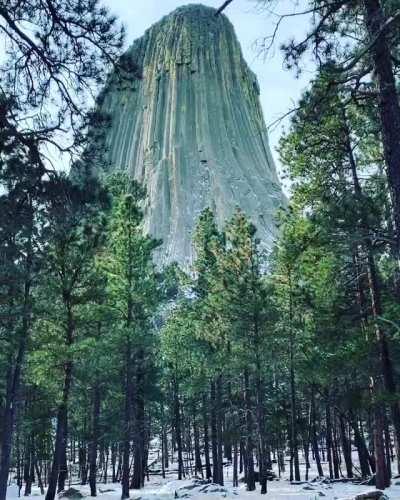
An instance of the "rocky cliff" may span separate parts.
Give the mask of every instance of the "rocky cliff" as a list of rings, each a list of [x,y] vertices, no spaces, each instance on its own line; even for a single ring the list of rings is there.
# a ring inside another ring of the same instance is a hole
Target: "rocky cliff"
[[[186,265],[193,257],[191,238],[199,214],[206,207],[213,208],[220,225],[231,215],[236,206],[240,206],[251,218],[257,227],[259,236],[266,246],[270,245],[275,233],[274,216],[283,198],[268,144],[267,133],[260,105],[257,79],[245,62],[232,25],[224,15],[215,16],[215,10],[201,5],[189,5],[177,9],[149,29],[142,38],[136,40],[126,54],[140,69],[142,79],[133,79],[121,87],[111,78],[103,96],[103,108],[111,114],[111,126],[106,138],[109,159],[113,169],[126,169],[146,187],[148,196],[144,209],[146,230],[164,242],[157,258],[160,264],[175,260]]]

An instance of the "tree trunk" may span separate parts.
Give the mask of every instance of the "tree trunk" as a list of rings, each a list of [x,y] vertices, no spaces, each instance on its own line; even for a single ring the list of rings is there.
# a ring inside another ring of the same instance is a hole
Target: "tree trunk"
[[[144,363],[144,354],[141,349],[137,357],[136,380],[135,416],[134,452],[134,465],[132,481],[131,485],[133,489],[139,489],[142,487],[144,480],[144,460],[145,456],[144,453],[145,425],[144,421],[145,417],[144,381],[143,365]]]
[[[121,499],[123,500],[129,498],[129,485],[130,463],[131,430],[132,408],[132,395],[133,393],[132,372],[131,368],[132,362],[131,341],[128,334],[125,349],[125,382],[124,386],[125,398],[124,421],[124,430],[122,458],[122,467],[121,478],[122,490]]]
[[[81,481],[81,485],[86,485],[87,481],[87,455],[86,444],[82,443],[81,443],[79,447],[78,453],[79,459],[79,469]],[[64,481],[65,483],[65,478]]]
[[[333,471],[332,452],[332,434],[331,417],[330,406],[328,402],[326,405],[326,440],[327,458],[329,466],[329,473],[330,479],[333,479],[334,475]]]
[[[44,487],[41,475],[41,470],[40,470],[38,465],[36,456],[35,455],[34,461],[34,465],[36,473],[38,485],[39,489],[40,489],[41,495],[44,495]]]
[[[109,449],[108,443],[107,442],[105,455],[104,470],[104,477],[103,475],[104,480],[104,484],[107,484],[108,480],[108,474],[109,454],[110,450]]]
[[[205,464],[206,470],[206,479],[210,479],[212,476],[210,461],[209,450],[209,435],[208,412],[206,395],[203,395],[203,402],[202,407],[203,411],[204,445]]]
[[[211,442],[212,464],[212,478],[214,483],[217,483],[218,479],[218,444],[217,427],[216,404],[216,392],[215,383],[216,382],[212,381],[210,387],[210,399],[211,421]]]
[[[169,467],[169,460],[168,441],[167,432],[164,425],[164,436],[163,434],[164,441],[164,445],[165,455],[164,460],[165,458],[165,463],[164,465],[167,470]]]
[[[261,374],[261,363],[259,358],[259,354],[257,351],[256,356],[257,382],[256,386],[257,390],[257,405],[256,412],[259,441],[259,478],[261,490],[261,494],[267,494],[267,455],[265,429],[265,414],[264,391],[264,383]]]
[[[174,425],[176,437],[176,441],[178,454],[178,480],[182,480],[184,473],[183,453],[182,444],[181,416],[180,404],[179,399],[179,388],[176,376],[174,382],[174,421],[175,419]]]
[[[89,444],[89,481],[91,496],[97,496],[96,480],[97,470],[97,455],[99,432],[100,403],[100,390],[97,382],[95,385],[93,392],[92,424],[91,440]]]
[[[353,478],[353,467],[351,453],[351,441],[347,437],[346,426],[343,415],[339,415],[340,434],[341,438],[343,454],[345,462],[346,468],[347,478]]]
[[[388,478],[390,479],[392,478],[391,463],[391,459],[390,444],[391,440],[389,426],[387,417],[384,415],[384,427],[385,449],[385,455],[387,468]]]
[[[222,425],[223,420],[222,415],[222,376],[218,375],[216,383],[216,398],[215,402],[216,406],[216,414],[217,436],[217,445],[218,459],[217,463],[218,469],[217,484],[222,485],[224,484],[223,471],[223,448]]]
[[[308,419],[306,428],[303,433],[303,445],[305,461],[306,469],[305,480],[307,481],[309,480],[309,476],[310,462],[309,457],[311,437],[312,429],[312,411],[311,407],[312,405],[310,403],[308,411]]]
[[[383,427],[384,429],[382,414],[382,409],[378,403],[375,403],[374,414],[374,427],[373,436],[374,440],[375,460],[376,467],[375,480],[375,484],[377,489],[382,490],[391,485],[386,464],[385,455],[384,443],[383,436]]]
[[[203,470],[201,457],[200,442],[199,430],[197,421],[196,408],[195,404],[193,404],[193,427],[194,443],[195,465],[195,474],[200,474],[203,478]]]
[[[117,482],[117,470],[116,466],[117,458],[117,445],[114,443],[112,443],[111,446],[111,454],[112,474],[112,481],[113,483]]]
[[[67,361],[65,365],[65,376],[62,400],[58,409],[55,446],[52,466],[50,474],[48,487],[45,500],[54,500],[56,492],[59,475],[62,467],[64,467],[67,436],[68,412],[68,403],[72,380],[72,368],[73,366],[71,361]]]
[[[14,365],[14,367],[11,362],[7,375],[7,384],[1,437],[0,464],[0,500],[6,500],[12,443],[12,438],[14,430],[16,402],[20,386],[21,373],[25,356],[27,341],[29,336],[31,319],[31,283],[32,249],[30,238],[27,252],[25,272],[24,293],[22,316],[22,321],[17,354]]]
[[[233,447],[233,487],[238,487],[238,444],[236,439],[235,439]]]
[[[246,473],[245,477],[246,481],[246,487],[247,491],[254,491],[256,487],[255,486],[254,460],[253,453],[253,448],[254,448],[252,436],[253,430],[253,425],[251,397],[249,375],[247,370],[245,370],[244,377],[244,396],[245,404],[246,426],[246,443],[245,447],[246,459]]]
[[[290,288],[289,320],[290,336],[289,340],[290,370],[290,408],[291,420],[290,424],[291,438],[290,440],[291,444],[291,480],[293,480],[293,468],[294,470],[294,478],[296,481],[300,481],[300,474],[298,450],[297,420],[296,393],[294,359],[294,345],[293,314],[293,310],[291,286],[291,281],[289,276]]]
[[[68,475],[67,452],[67,447],[68,425],[68,418],[67,418],[65,430],[66,439],[64,441],[62,447],[63,447],[61,455],[62,459],[59,468],[59,472],[57,490],[57,494],[65,490],[65,483],[67,479]],[[86,465],[83,470],[84,474],[83,479],[86,485],[86,473],[87,467],[86,469]]]
[[[399,258],[400,244],[400,128],[400,107],[393,67],[392,58],[388,42],[388,32],[384,27],[386,20],[379,0],[364,0],[365,20],[371,43],[369,51],[374,65],[374,71],[376,75],[378,91],[378,106],[380,115],[384,154],[387,171],[388,182],[391,194],[393,207],[393,217],[395,225],[395,245],[397,258]]]
[[[161,433],[160,437],[161,445],[161,458],[162,472],[162,476],[165,480],[166,475],[165,474],[165,470],[168,466],[168,451],[167,434],[165,424],[165,418],[164,405],[161,401]]]
[[[25,487],[24,496],[30,496],[32,491],[32,485],[35,479],[34,474],[34,436],[30,435],[27,439],[27,446],[25,452],[24,477],[25,483]]]
[[[240,441],[239,452],[240,450],[239,459],[239,472],[241,475],[244,471],[244,474],[245,480],[247,475],[246,457],[245,442],[241,437]]]
[[[338,444],[336,428],[336,416],[334,411],[332,430],[332,457],[333,461],[334,477],[335,479],[339,479],[340,475],[339,466],[339,459]]]
[[[396,437],[397,449],[397,458],[398,468],[400,471],[400,458],[399,454],[400,432],[400,410],[396,390],[396,386],[392,361],[390,355],[386,335],[379,323],[379,318],[382,314],[382,310],[380,296],[380,291],[376,269],[374,260],[371,250],[368,255],[368,278],[371,296],[372,311],[374,320],[375,332],[379,347],[379,355],[384,384],[384,388],[394,399],[390,406],[391,410],[392,419]]]
[[[224,416],[223,420],[224,426],[224,457],[228,460],[226,461],[232,462],[232,416],[229,410],[224,412]],[[226,385],[226,401],[228,402],[232,401],[231,383],[230,378],[227,378]],[[231,349],[229,345],[228,353],[231,355]]]
[[[354,439],[358,454],[362,477],[367,477],[371,474],[370,470],[369,459],[368,460],[369,453],[366,446],[365,441],[360,431],[357,420],[351,412],[350,414],[350,424],[353,429],[354,433]]]
[[[400,408],[396,390],[396,385],[392,361],[390,355],[386,335],[380,324],[380,318],[383,314],[380,285],[371,243],[369,238],[364,242],[364,246],[367,259],[367,266],[368,282],[375,333],[379,348],[379,355],[384,384],[384,388],[394,399],[391,405],[391,414],[396,437],[397,449],[397,458],[398,470],[400,473]],[[343,110],[346,136],[346,145],[352,174],[355,196],[362,207],[363,199],[363,194],[358,177],[356,161],[354,157],[349,130],[347,126],[345,111]],[[362,210],[362,229],[368,234],[369,230],[367,216]],[[400,181],[400,142],[397,138],[399,149],[399,162],[397,175]],[[379,6],[379,0],[365,0],[365,4],[374,4]],[[397,234],[399,237],[400,231],[400,226],[397,226]],[[400,222],[400,213],[398,213],[398,222]],[[400,119],[400,107],[399,109],[399,121]],[[400,196],[397,201],[400,203]]]
[[[315,391],[314,386],[312,386],[311,399],[311,422],[312,420],[311,429],[311,441],[313,449],[314,457],[317,467],[319,477],[323,477],[324,475],[323,469],[321,463],[317,436],[316,427],[316,420],[315,397]]]

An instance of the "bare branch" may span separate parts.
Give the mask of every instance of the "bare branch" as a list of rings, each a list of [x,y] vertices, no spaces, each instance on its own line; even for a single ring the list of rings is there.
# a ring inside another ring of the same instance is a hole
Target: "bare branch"
[[[223,12],[233,0],[226,0],[218,9],[215,14],[215,16],[217,16]]]

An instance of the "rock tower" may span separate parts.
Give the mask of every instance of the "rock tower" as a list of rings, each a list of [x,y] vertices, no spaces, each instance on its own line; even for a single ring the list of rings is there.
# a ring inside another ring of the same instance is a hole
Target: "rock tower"
[[[270,246],[276,232],[274,220],[277,208],[282,204],[283,196],[269,148],[267,132],[259,100],[259,87],[256,77],[245,62],[232,25],[225,15],[217,15],[214,9],[201,5],[188,5],[179,8],[148,29],[143,37],[135,41],[126,54],[140,69],[141,77],[118,85],[112,75],[103,94],[102,107],[111,114],[111,126],[106,135],[107,153],[111,168],[127,170],[146,188],[148,196],[144,208],[146,230],[164,242],[157,256],[158,264],[176,261],[186,266],[193,260],[192,234],[200,212],[207,206],[213,210],[219,223],[223,224],[238,205],[257,225],[259,238],[266,247]]]

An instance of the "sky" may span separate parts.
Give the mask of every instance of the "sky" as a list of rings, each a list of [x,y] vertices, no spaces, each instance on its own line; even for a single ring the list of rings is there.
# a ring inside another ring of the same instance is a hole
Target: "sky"
[[[261,91],[261,102],[264,113],[265,123],[269,126],[294,106],[312,75],[310,71],[303,71],[302,76],[297,79],[294,72],[284,68],[282,54],[279,49],[280,44],[293,37],[300,38],[307,29],[308,19],[304,16],[289,18],[283,22],[277,35],[275,46],[268,55],[260,54],[260,42],[263,38],[273,33],[277,17],[261,9],[258,0],[234,0],[224,12],[233,24],[245,58],[250,67],[258,77]],[[217,8],[222,4],[224,0],[203,0],[199,1],[171,0],[103,0],[110,10],[120,18],[124,24],[127,31],[127,45],[137,38],[143,35],[144,31],[161,18],[178,7],[190,3],[200,3]],[[276,149],[283,127],[288,125],[288,118],[277,125],[269,128],[270,144],[273,155],[279,170],[279,161]],[[279,14],[293,12],[293,3],[301,4],[303,0],[279,0],[271,3],[280,4],[274,11]]]

